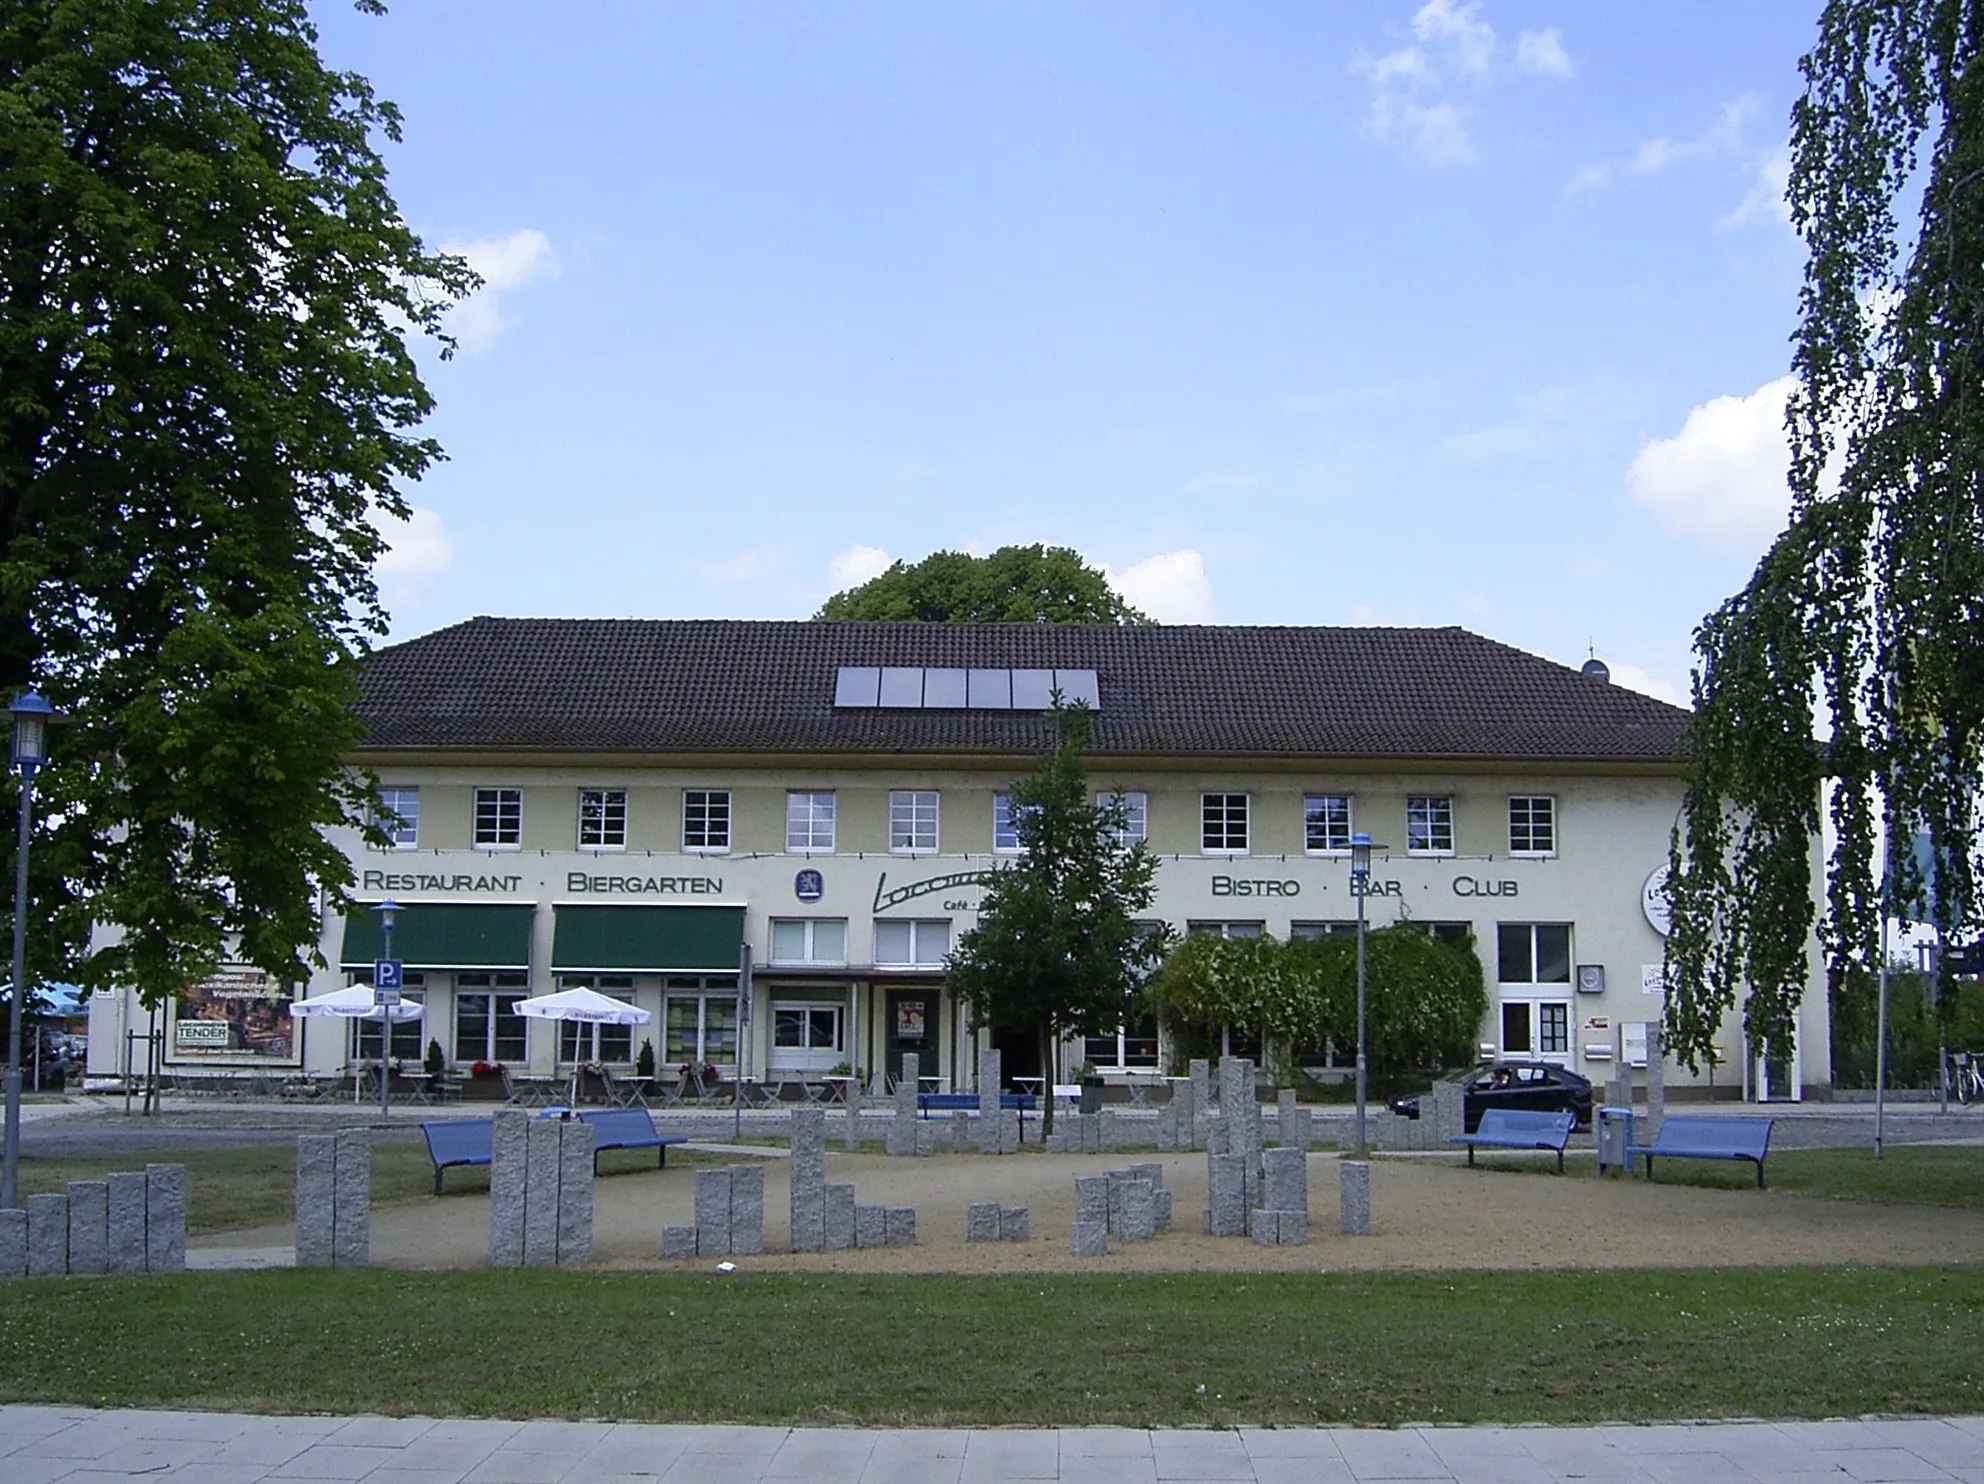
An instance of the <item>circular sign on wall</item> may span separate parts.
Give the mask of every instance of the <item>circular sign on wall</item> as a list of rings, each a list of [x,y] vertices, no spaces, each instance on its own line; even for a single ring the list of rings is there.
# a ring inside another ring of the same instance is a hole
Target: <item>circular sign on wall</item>
[[[1647,877],[1642,890],[1642,910],[1650,926],[1663,938],[1669,936],[1671,929],[1671,907],[1666,891],[1670,867],[1664,863]]]
[[[819,901],[824,893],[823,875],[819,870],[809,868],[798,871],[795,876],[794,885],[795,895],[800,901],[809,903]]]

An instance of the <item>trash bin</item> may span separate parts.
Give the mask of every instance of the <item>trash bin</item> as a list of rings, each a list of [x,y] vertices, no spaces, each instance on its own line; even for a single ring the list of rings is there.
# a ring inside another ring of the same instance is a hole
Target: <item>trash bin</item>
[[[1083,1115],[1100,1113],[1102,1107],[1104,1082],[1100,1075],[1086,1075],[1081,1078],[1078,1112]]]
[[[1601,1174],[1614,1167],[1629,1175],[1633,1173],[1632,1149],[1634,1112],[1630,1107],[1614,1106],[1601,1106],[1596,1111],[1597,1168]]]

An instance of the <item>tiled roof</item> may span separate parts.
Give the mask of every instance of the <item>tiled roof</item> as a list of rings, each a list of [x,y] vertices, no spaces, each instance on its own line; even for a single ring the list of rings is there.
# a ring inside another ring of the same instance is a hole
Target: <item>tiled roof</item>
[[[1458,628],[971,625],[700,620],[572,620],[477,618],[377,652],[364,665],[359,710],[368,749],[475,749],[1010,754],[1038,751],[1047,731],[1036,713],[834,708],[837,667],[851,665],[1096,669],[1102,700],[1091,738],[1095,754],[1649,761],[1676,759],[1687,712]]]

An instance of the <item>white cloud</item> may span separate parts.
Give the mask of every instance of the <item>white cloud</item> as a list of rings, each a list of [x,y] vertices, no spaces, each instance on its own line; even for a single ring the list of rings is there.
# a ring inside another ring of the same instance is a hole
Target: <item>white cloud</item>
[[[1183,549],[1150,557],[1118,573],[1104,569],[1108,582],[1127,602],[1161,623],[1204,624],[1215,622],[1214,595],[1199,551]]]
[[[508,324],[500,312],[500,295],[561,274],[561,267],[546,235],[534,229],[520,229],[505,237],[443,243],[443,250],[463,256],[483,280],[483,286],[448,314],[449,327],[463,345],[472,351],[487,348]]]
[[[830,559],[828,566],[828,575],[834,593],[862,585],[887,570],[895,559],[884,550],[866,545],[856,545]]]
[[[737,584],[758,578],[769,572],[776,564],[776,554],[768,549],[753,549],[743,551],[725,560],[703,564],[702,571],[709,580],[723,584]]]
[[[1788,488],[1789,448],[1783,417],[1794,378],[1775,379],[1747,396],[1722,396],[1692,408],[1677,435],[1643,445],[1626,476],[1635,500],[1676,531],[1701,537],[1717,546],[1733,550],[1756,549],[1782,529],[1791,504]]]
[[[1617,664],[1608,662],[1611,683],[1680,707],[1690,707],[1690,697],[1686,687],[1631,664]]]
[[[1737,207],[1717,224],[1719,228],[1726,229],[1772,220],[1786,226],[1790,226],[1791,214],[1787,193],[1791,168],[1790,147],[1781,145],[1764,153],[1757,161],[1751,188]]]
[[[389,546],[375,562],[375,574],[382,580],[402,582],[443,574],[452,566],[453,552],[452,539],[438,511],[415,506],[406,522],[387,520],[378,523],[378,530]]]
[[[1516,48],[1517,68],[1524,73],[1568,78],[1573,75],[1573,64],[1562,43],[1560,34],[1556,28],[1552,27],[1537,31],[1525,31],[1519,35]]]
[[[1476,95],[1495,81],[1500,44],[1479,0],[1427,0],[1411,17],[1412,43],[1373,59],[1360,55],[1353,64],[1372,86],[1372,102],[1362,130],[1371,137],[1400,144],[1435,165],[1469,164],[1480,157],[1469,130],[1469,108],[1447,95],[1459,88]],[[1521,32],[1515,48],[1516,71],[1529,75],[1569,76],[1573,67],[1556,28]]]
[[[1680,163],[1730,156],[1743,151],[1746,126],[1761,106],[1754,94],[1746,94],[1724,105],[1715,122],[1694,138],[1678,141],[1662,135],[1642,142],[1627,160],[1582,165],[1566,184],[1566,192],[1573,194],[1625,177],[1642,177],[1660,173]]]

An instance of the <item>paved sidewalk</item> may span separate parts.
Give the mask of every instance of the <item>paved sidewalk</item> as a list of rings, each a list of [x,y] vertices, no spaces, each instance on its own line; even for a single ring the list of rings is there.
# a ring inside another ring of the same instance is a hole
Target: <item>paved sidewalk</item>
[[[834,1430],[764,1427],[260,1416],[0,1406],[0,1477],[8,1484],[87,1484],[134,1477],[242,1484],[281,1480],[364,1480],[373,1484],[603,1484],[640,1480],[678,1484],[999,1484],[1005,1481],[1061,1481],[1066,1484],[1155,1484],[1168,1481],[1257,1481],[1261,1484],[1338,1484],[1382,1480],[1452,1481],[1456,1484],[1525,1484],[1529,1481],[1614,1481],[1618,1484],[1812,1484],[1816,1481],[1949,1481],[1984,1484],[1984,1417],[1563,1428],[1245,1429],[1230,1431],[1103,1429]]]

